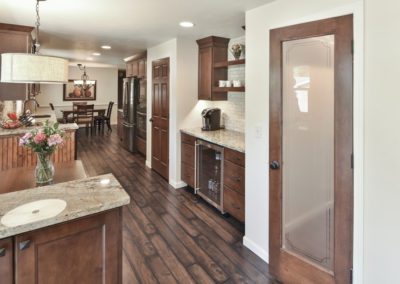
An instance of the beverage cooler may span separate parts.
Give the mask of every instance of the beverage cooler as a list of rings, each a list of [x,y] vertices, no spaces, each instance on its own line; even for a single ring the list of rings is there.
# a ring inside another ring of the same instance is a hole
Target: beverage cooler
[[[196,158],[195,193],[199,195],[204,199],[223,213],[224,213],[223,204],[223,186],[224,148],[202,140],[198,140],[196,143],[196,152],[195,156]]]

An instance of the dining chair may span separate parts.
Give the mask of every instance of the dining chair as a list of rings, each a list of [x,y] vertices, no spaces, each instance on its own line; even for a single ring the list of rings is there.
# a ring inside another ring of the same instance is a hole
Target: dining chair
[[[76,122],[78,125],[85,125],[86,129],[86,130],[87,135],[90,127],[90,131],[92,134],[93,123],[94,119],[93,115],[94,111],[94,106],[93,104],[91,105],[77,105],[76,116],[75,124]]]
[[[108,107],[106,115],[99,115],[94,117],[94,125],[96,129],[96,127],[100,130],[101,127],[101,131],[104,132],[104,124],[107,123],[108,131],[112,131],[110,120],[111,120],[111,116],[112,110],[114,103],[113,101],[110,101]]]
[[[80,105],[87,105],[87,102],[73,102],[73,109],[72,120],[74,123],[77,119],[77,107]]]

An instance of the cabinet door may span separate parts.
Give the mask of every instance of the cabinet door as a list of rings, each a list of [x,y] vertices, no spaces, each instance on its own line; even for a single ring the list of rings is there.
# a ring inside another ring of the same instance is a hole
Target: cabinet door
[[[128,77],[132,77],[132,65],[131,63],[127,63],[126,66],[126,76]]]
[[[46,284],[55,283],[59,284],[78,283],[94,284],[99,283],[121,283],[121,251],[122,247],[121,230],[122,210],[119,208],[92,216],[30,232],[15,237],[15,284],[31,284],[35,283]]]
[[[138,65],[138,77],[142,78],[146,77],[146,70],[145,66],[146,62],[145,59],[141,59],[143,60],[139,60]]]
[[[12,244],[12,240],[13,239],[10,238],[6,239],[0,240],[0,283],[3,284],[12,284],[14,280],[13,279],[13,255]]]
[[[132,64],[132,76],[134,77],[138,77],[139,73],[139,69],[138,65],[139,67],[138,61],[133,61]]]
[[[198,100],[211,100],[212,77],[213,66],[212,65],[212,47],[207,47],[205,48],[199,48],[199,58],[198,87]]]

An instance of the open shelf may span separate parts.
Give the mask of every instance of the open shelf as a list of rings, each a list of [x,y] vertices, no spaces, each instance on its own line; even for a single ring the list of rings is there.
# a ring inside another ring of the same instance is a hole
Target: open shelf
[[[230,66],[235,65],[241,65],[245,64],[245,59],[238,59],[240,60],[227,61],[217,62],[214,64],[214,68],[221,68]]]
[[[216,92],[245,92],[245,87],[213,87],[213,91]]]

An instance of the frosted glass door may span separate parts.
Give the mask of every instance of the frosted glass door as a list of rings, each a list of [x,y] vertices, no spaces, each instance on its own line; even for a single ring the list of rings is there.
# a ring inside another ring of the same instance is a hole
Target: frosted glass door
[[[329,270],[333,270],[334,257],[334,115],[334,35],[317,37],[283,42],[282,83],[283,90],[282,97],[282,208],[282,248],[289,252]]]

